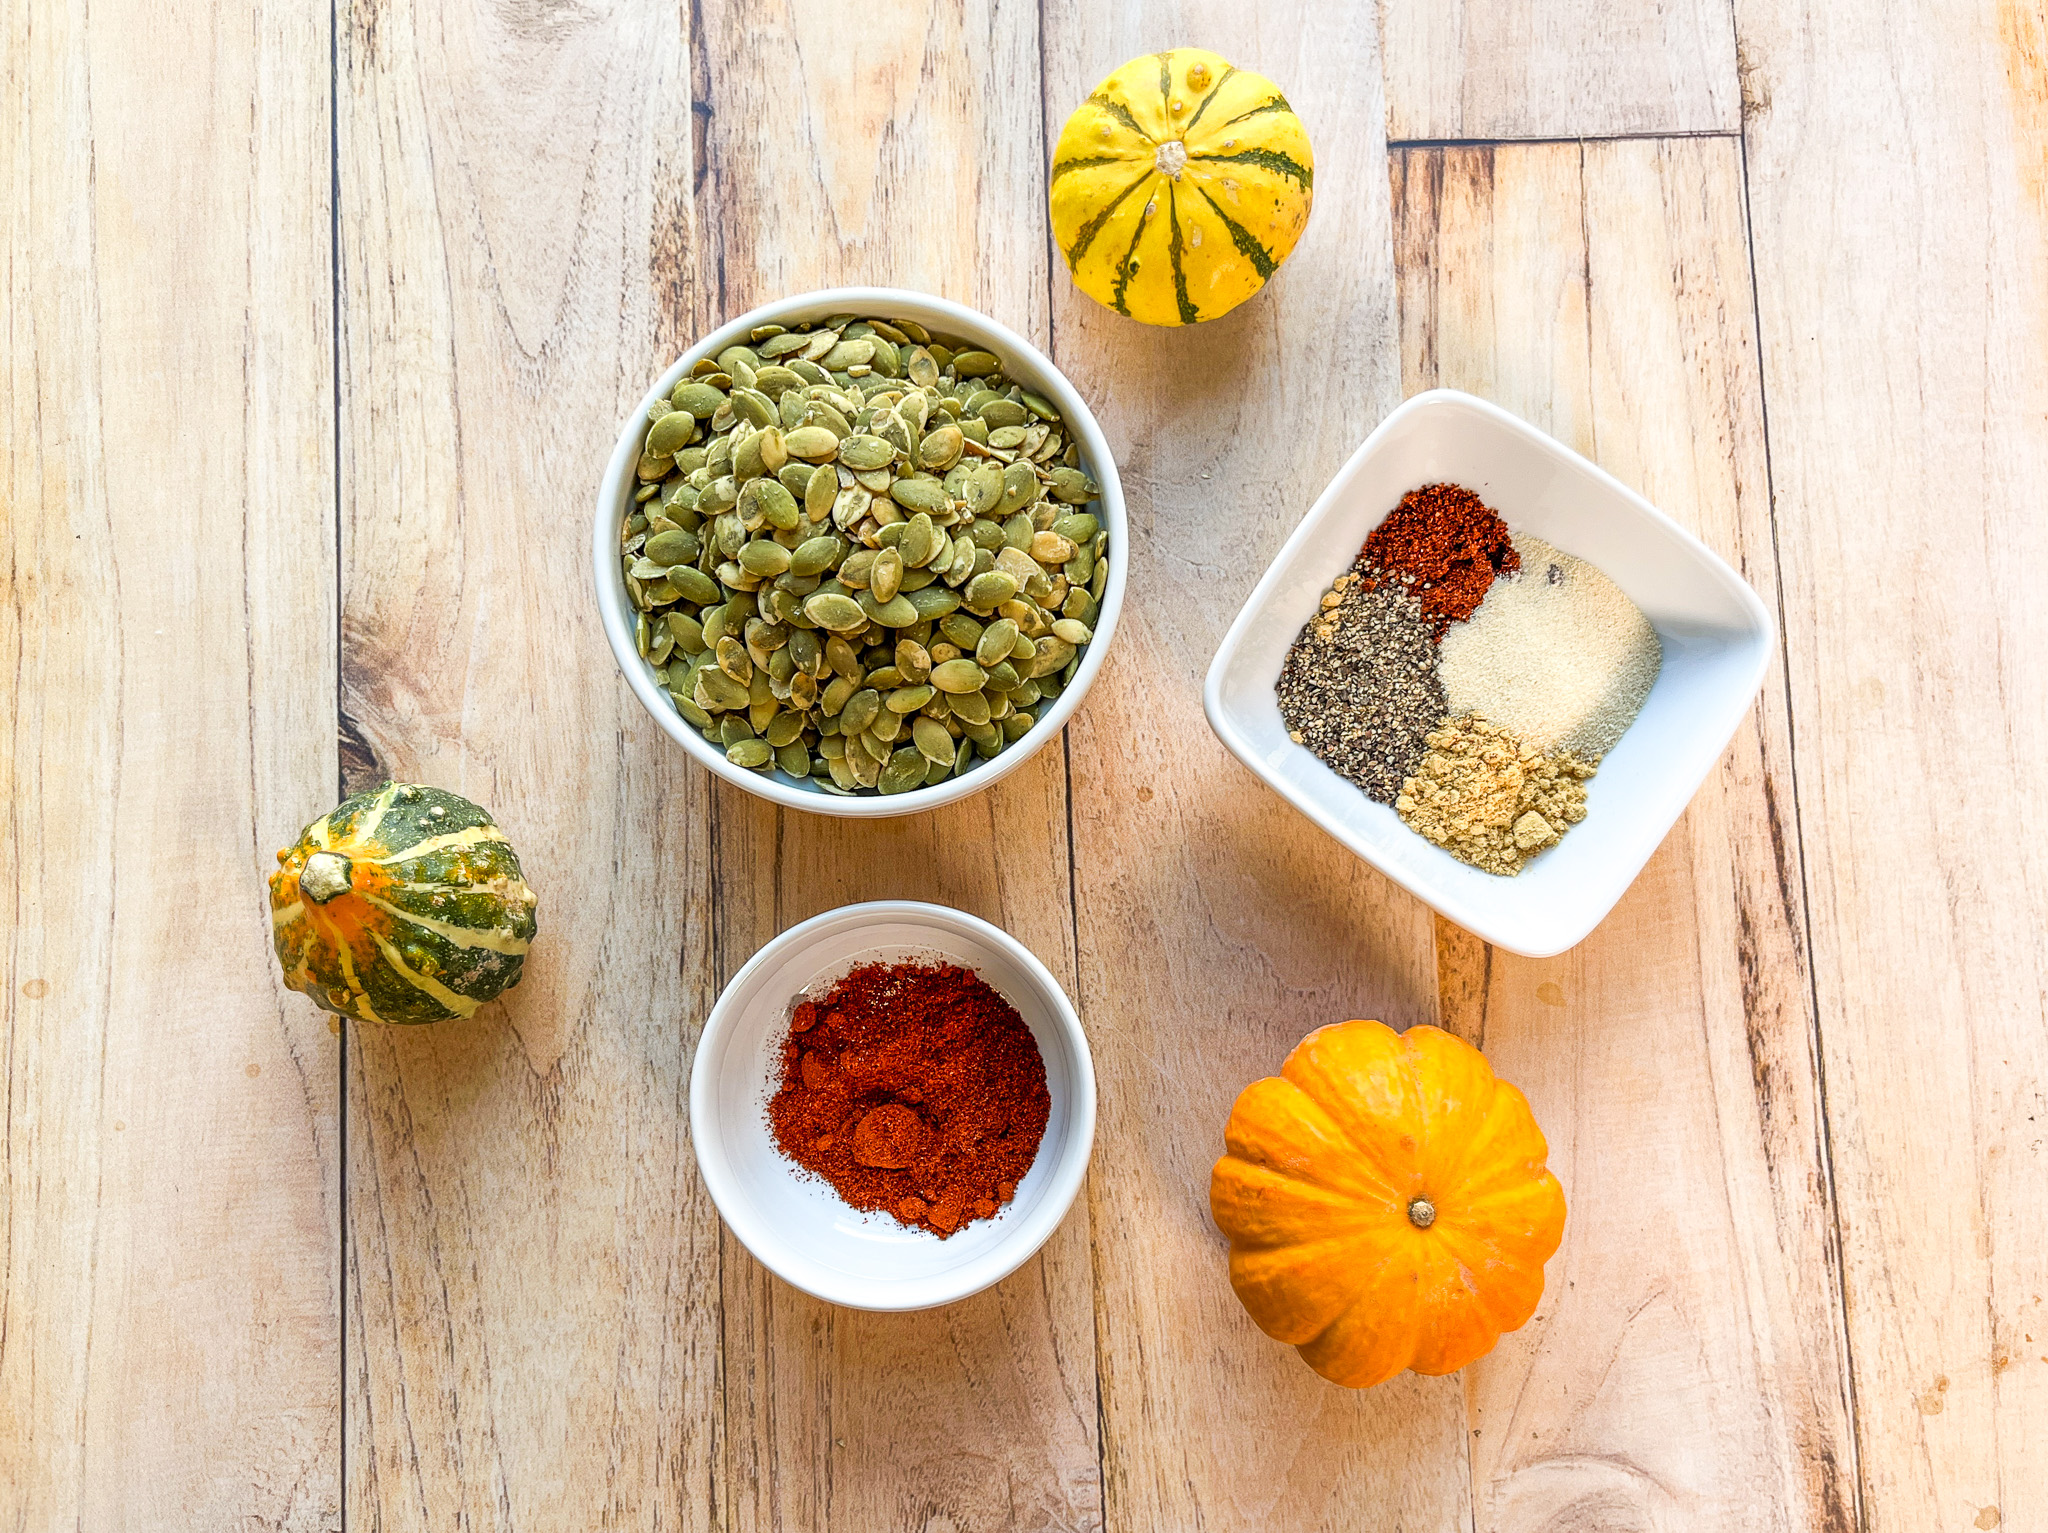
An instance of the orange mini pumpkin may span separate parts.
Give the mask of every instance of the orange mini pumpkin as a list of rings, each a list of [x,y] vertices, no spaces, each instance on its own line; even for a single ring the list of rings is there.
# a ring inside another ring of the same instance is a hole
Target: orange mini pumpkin
[[[1560,1243],[1566,1207],[1559,1181],[1546,1169],[1547,1145],[1520,1090],[1496,1077],[1480,1052],[1452,1035],[1426,1025],[1398,1034],[1378,1021],[1354,1020],[1312,1031],[1287,1057],[1280,1076],[1257,1080],[1238,1096],[1225,1130],[1227,1151],[1212,1173],[1211,1209],[1231,1244],[1230,1278],[1237,1295],[1263,1332],[1294,1345],[1316,1373],[1351,1388],[1381,1383],[1405,1369],[1438,1375],[1462,1368],[1530,1318],[1543,1291],[1543,1265]]]

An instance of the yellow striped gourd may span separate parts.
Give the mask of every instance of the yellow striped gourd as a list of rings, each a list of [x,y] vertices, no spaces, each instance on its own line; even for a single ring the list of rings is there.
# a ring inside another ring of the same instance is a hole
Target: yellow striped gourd
[[[287,984],[325,1009],[365,1021],[413,1024],[467,1016],[518,981],[536,928],[536,896],[523,880],[517,856],[487,811],[457,795],[419,785],[388,783],[348,799],[305,829],[295,844],[277,854],[280,867],[270,880],[274,942]]]
[[[1097,301],[1150,325],[1183,325],[1219,317],[1256,293],[1295,246],[1311,211],[1313,161],[1306,130],[1273,83],[1202,49],[1176,49],[1132,60],[1110,75],[1068,119],[1054,153],[1049,203],[1055,239],[1078,286]]]

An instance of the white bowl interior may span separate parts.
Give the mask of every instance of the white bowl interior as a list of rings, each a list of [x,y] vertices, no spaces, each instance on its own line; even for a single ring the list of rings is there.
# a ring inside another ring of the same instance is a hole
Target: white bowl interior
[[[1450,919],[1511,951],[1543,957],[1574,945],[1605,917],[1689,802],[1750,706],[1768,664],[1773,627],[1756,593],[1719,557],[1611,475],[1495,406],[1451,390],[1416,396],[1387,418],[1333,480],[1263,577],[1219,650],[1210,674],[1207,699],[1212,725],[1236,755],[1332,834]],[[1664,645],[1662,670],[1639,716],[1588,783],[1588,818],[1511,879],[1464,865],[1407,828],[1391,807],[1376,803],[1288,738],[1273,688],[1287,650],[1332,581],[1349,567],[1366,537],[1409,489],[1446,480],[1477,492],[1514,530],[1530,532],[1602,568],[1647,615]]]
[[[832,911],[782,934],[736,975],[714,1007],[692,1070],[691,1130],[701,1173],[727,1223],[762,1263],[799,1288],[832,1302],[880,1311],[921,1308],[962,1298],[998,1280],[1030,1258],[1063,1218],[1084,1177],[1093,1135],[1095,1081],[1078,1019],[1057,983],[1026,950],[995,928],[957,911],[905,902],[880,902]],[[1051,1109],[1039,1152],[1012,1201],[991,1219],[972,1222],[947,1239],[848,1206],[829,1185],[784,1158],[774,1144],[766,1115],[793,1006],[862,963],[943,960],[971,968],[1009,1001],[1032,1031],[1045,1065]]]
[[[751,792],[790,807],[846,817],[887,817],[934,808],[979,791],[1008,774],[1059,734],[1098,674],[1114,635],[1126,583],[1128,543],[1124,502],[1113,456],[1091,411],[1059,370],[1022,337],[971,309],[930,295],[892,289],[844,288],[802,295],[763,306],[727,323],[692,347],[653,383],[622,431],[598,494],[593,549],[595,579],[606,635],[629,686],[661,728],[715,774]],[[1109,534],[1109,573],[1094,632],[1074,679],[1022,739],[944,783],[893,796],[839,796],[776,770],[765,776],[733,765],[680,716],[634,645],[633,613],[618,556],[618,531],[637,480],[635,471],[648,408],[669,392],[697,361],[748,340],[751,330],[765,323],[792,325],[839,313],[905,318],[981,344],[1000,357],[1010,378],[1052,401],[1082,446],[1082,461],[1102,492],[1093,509]]]

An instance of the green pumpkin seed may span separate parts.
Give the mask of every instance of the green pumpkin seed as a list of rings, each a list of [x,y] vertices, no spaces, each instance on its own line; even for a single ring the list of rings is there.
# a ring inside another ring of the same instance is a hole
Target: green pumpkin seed
[[[644,452],[652,456],[671,456],[691,443],[698,429],[694,413],[684,410],[676,410],[665,414],[655,421],[649,429]]]
[[[1032,503],[1037,498],[1038,484],[1036,475],[1028,463],[1009,464],[1003,471],[1003,493],[999,511],[1005,516],[1013,514]]]
[[[804,614],[821,627],[836,632],[852,631],[865,625],[868,616],[856,600],[843,594],[819,593],[807,598],[803,605]]]
[[[716,667],[705,667],[697,672],[694,684],[695,699],[701,707],[714,711],[735,709],[747,706],[749,701],[748,688]]]
[[[961,459],[965,439],[957,426],[948,423],[934,429],[924,436],[918,445],[916,459],[921,467],[937,472],[949,471]]]
[[[890,691],[884,699],[885,707],[892,713],[907,715],[915,713],[933,699],[935,691],[933,686],[926,684],[914,686],[903,686]]]
[[[897,641],[894,650],[895,668],[904,681],[913,685],[921,684],[928,679],[933,663],[930,653],[913,639],[905,638]]]
[[[895,751],[878,775],[877,788],[883,795],[890,795],[905,792],[922,785],[929,764],[924,756],[913,746],[906,746]]]
[[[737,766],[750,769],[757,769],[767,766],[773,757],[773,752],[767,741],[757,738],[749,738],[730,745],[726,752],[727,760]]]
[[[956,613],[947,616],[940,621],[939,628],[945,639],[964,650],[973,650],[978,644],[984,629],[982,624],[972,617],[964,613]]]
[[[799,544],[791,554],[788,568],[792,573],[806,577],[817,575],[830,567],[840,553],[842,545],[839,539],[829,534],[811,538]]]
[[[964,726],[989,723],[989,697],[982,691],[947,694],[951,715]]]
[[[1008,619],[999,619],[988,626],[975,647],[975,660],[984,667],[992,666],[1006,659],[1019,641],[1020,635],[1016,623]]]
[[[988,673],[974,661],[962,658],[948,661],[933,667],[930,677],[932,686],[950,694],[978,692],[988,680]]]
[[[926,761],[935,761],[940,765],[952,765],[952,756],[957,749],[943,724],[934,718],[910,718],[909,723],[909,739]]]
[[[742,568],[755,575],[766,578],[781,574],[791,568],[792,556],[789,550],[771,541],[758,539],[750,542],[741,549],[738,560]]]
[[[880,470],[887,467],[895,458],[896,448],[881,437],[867,434],[853,434],[838,444],[839,461],[856,472]]]
[[[889,628],[906,628],[919,621],[922,616],[910,597],[900,593],[887,602],[875,602],[870,593],[861,593],[868,599],[861,605],[874,622]]]
[[[897,595],[900,589],[904,568],[904,558],[897,547],[884,547],[876,555],[868,574],[870,592],[877,604],[886,604]]]
[[[996,428],[1021,427],[1027,418],[1027,413],[1022,405],[1004,398],[999,397],[981,405],[975,412],[992,430]]]
[[[669,612],[666,620],[669,633],[675,647],[691,655],[703,653],[707,647],[701,623],[698,619],[682,611]]]
[[[857,691],[845,702],[840,713],[842,731],[849,735],[856,735],[867,729],[881,710],[881,694],[872,688],[864,688]]]
[[[671,570],[668,577],[682,598],[701,606],[720,601],[722,593],[716,581],[696,568],[682,566]]]
[[[677,385],[670,396],[670,401],[675,411],[682,412],[699,421],[709,420],[728,399],[721,389],[701,381],[685,380]]]
[[[942,618],[956,610],[961,604],[961,596],[956,592],[940,585],[924,585],[907,593],[907,597],[920,620],[930,621]],[[928,578],[928,572],[914,572],[916,576]],[[907,576],[906,583],[913,577]]]
[[[643,548],[644,564],[664,574],[667,567],[688,562],[695,556],[694,552],[697,541],[692,535],[678,530],[659,532],[648,539]],[[636,565],[633,572],[640,578],[662,578],[659,574],[652,576],[640,573],[640,566]]]
[[[897,479],[890,487],[891,497],[909,512],[931,513],[947,510],[951,504],[942,484],[932,479]]]
[[[984,350],[973,349],[960,351],[952,357],[952,365],[957,376],[964,379],[989,376],[999,372],[1001,364],[996,355]]]
[[[1012,576],[1002,571],[992,570],[976,576],[968,584],[965,592],[967,605],[982,610],[991,610],[1014,598],[1020,588],[1019,582]]]
[[[839,440],[828,428],[818,425],[805,425],[786,433],[783,440],[788,452],[792,457],[818,463],[831,457],[839,451]]]
[[[715,648],[716,662],[720,670],[735,681],[744,686],[752,682],[753,662],[746,646],[736,639],[728,635],[720,638]]]

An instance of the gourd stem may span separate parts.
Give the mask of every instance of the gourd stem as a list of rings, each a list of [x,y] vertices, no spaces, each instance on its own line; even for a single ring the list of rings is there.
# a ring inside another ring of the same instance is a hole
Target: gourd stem
[[[1178,180],[1188,160],[1188,153],[1185,143],[1178,139],[1171,139],[1158,145],[1155,152],[1155,170],[1171,179]]]
[[[324,904],[350,888],[352,876],[352,864],[349,859],[334,853],[322,851],[309,856],[299,876],[299,889],[303,896],[317,904]]]
[[[1427,1229],[1434,1223],[1437,1211],[1434,1206],[1428,1199],[1419,1197],[1410,1202],[1407,1210],[1408,1216],[1412,1224],[1419,1229]]]

